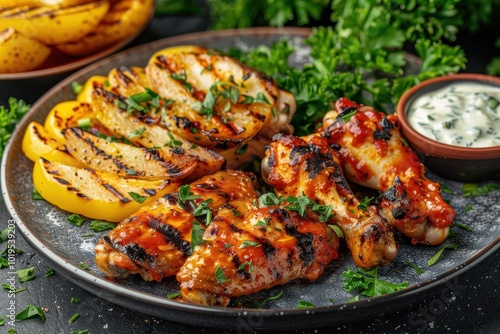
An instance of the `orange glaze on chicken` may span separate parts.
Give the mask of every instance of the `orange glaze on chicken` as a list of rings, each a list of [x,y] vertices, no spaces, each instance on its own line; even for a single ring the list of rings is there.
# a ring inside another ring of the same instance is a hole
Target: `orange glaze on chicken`
[[[443,242],[448,234],[448,227],[452,222],[455,216],[455,212],[442,198],[440,194],[441,187],[438,183],[428,180],[425,176],[425,170],[418,157],[404,141],[400,132],[396,114],[387,115],[376,111],[371,107],[360,105],[345,98],[341,98],[335,104],[336,110],[326,114],[323,122],[324,134],[330,144],[337,148],[346,177],[353,182],[384,192],[382,203],[382,208],[390,224],[404,234],[410,237],[413,243],[419,243],[435,245]],[[355,111],[346,123],[341,117]]]
[[[328,144],[326,140],[318,135],[314,135],[303,138],[291,136],[276,135],[270,143],[266,158],[262,163],[263,177],[269,184],[273,186],[278,194],[286,196],[297,196],[304,194],[314,201],[324,205],[331,205],[335,214],[330,220],[342,229],[356,265],[366,268],[388,263],[395,258],[397,249],[392,230],[383,217],[379,215],[377,208],[372,206],[367,210],[358,209],[359,202],[356,198],[342,173],[339,160],[335,152]]]
[[[211,200],[208,206],[214,216],[222,205],[230,201],[241,198],[245,198],[251,201],[257,198],[254,188],[255,176],[239,171],[221,171],[203,178],[190,184],[190,192],[195,196],[200,196],[189,203],[180,201],[178,193],[167,194],[151,204],[143,207],[133,215],[122,222],[105,236],[99,240],[95,248],[96,256],[95,261],[97,265],[108,277],[123,278],[131,274],[140,274],[145,281],[160,281],[165,277],[175,275],[186,259],[192,253],[191,240],[193,225],[195,219],[204,229],[205,223],[201,216],[195,217],[193,213],[194,208],[204,201]]]
[[[246,295],[300,278],[313,281],[321,275],[330,262],[338,257],[339,240],[337,236],[327,224],[319,222],[318,217],[310,211],[304,218],[298,212],[288,210],[285,204],[261,207],[257,207],[255,202],[245,199],[234,201],[220,209],[217,216],[208,227],[203,236],[204,243],[196,248],[177,275],[183,299],[197,304],[227,306],[231,297]]]

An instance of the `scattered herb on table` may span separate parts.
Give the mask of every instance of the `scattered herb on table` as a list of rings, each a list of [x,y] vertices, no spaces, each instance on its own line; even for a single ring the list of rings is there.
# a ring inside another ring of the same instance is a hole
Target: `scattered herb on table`
[[[5,284],[1,284],[2,288],[10,292],[16,293],[21,292],[25,290],[27,290],[27,288],[26,287],[20,288],[16,290],[12,291],[11,288],[12,286],[9,284],[3,283]]]
[[[378,267],[370,269],[364,269],[359,266],[357,272],[350,269],[342,273],[345,290],[349,292],[352,291],[357,291],[362,295],[368,297],[372,297],[386,294],[401,290],[409,286],[409,282],[395,283],[388,282],[378,278]]]
[[[73,296],[70,300],[71,303],[80,303],[80,300],[74,297]]]
[[[79,265],[82,270],[89,270],[88,266],[83,262],[80,262]]]
[[[69,323],[73,323],[80,315],[79,313],[75,313],[68,321]]]

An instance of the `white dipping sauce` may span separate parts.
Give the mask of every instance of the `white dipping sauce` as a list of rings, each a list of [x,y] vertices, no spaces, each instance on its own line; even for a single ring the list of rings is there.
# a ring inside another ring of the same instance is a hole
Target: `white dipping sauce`
[[[429,138],[445,144],[467,147],[490,147],[500,145],[500,87],[465,82],[445,86],[441,89],[421,95],[411,104],[408,120],[410,124],[416,131]]]

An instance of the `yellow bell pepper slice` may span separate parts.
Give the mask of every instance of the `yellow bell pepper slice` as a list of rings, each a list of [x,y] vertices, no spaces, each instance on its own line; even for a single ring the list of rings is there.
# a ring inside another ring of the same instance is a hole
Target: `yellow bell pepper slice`
[[[42,157],[48,160],[61,163],[72,166],[79,167],[85,167],[82,163],[77,160],[67,151],[65,146],[50,136],[45,129],[43,125],[33,121],[28,126],[23,137],[22,144],[22,150],[28,159],[34,162]]]
[[[163,195],[177,190],[180,184],[179,182],[170,180],[157,180],[153,181],[130,178],[123,178],[110,173],[100,172],[87,168],[78,168],[40,158],[35,163],[33,171],[33,183],[35,188],[45,200],[63,210],[73,213],[77,213],[92,219],[106,220],[112,222],[120,222],[138,210],[142,206],[152,202]]]
[[[51,110],[47,116],[45,121],[44,126],[50,136],[62,144],[67,143],[63,134],[63,130],[67,128],[79,126],[78,122],[79,120],[88,119],[94,120],[94,112],[91,104],[74,100],[57,103]]]
[[[108,79],[106,76],[96,75],[91,77],[84,83],[82,90],[78,93],[77,97],[77,101],[90,103],[93,101],[92,100],[91,96],[95,85],[102,86],[105,90],[109,84],[107,81]]]

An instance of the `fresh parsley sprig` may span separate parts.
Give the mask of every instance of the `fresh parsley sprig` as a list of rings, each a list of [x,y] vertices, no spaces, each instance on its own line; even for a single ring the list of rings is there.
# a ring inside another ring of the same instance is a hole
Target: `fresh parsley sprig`
[[[275,205],[285,204],[285,208],[289,210],[298,212],[303,218],[306,214],[306,208],[318,214],[318,218],[321,222],[325,222],[329,220],[333,215],[332,210],[333,210],[331,205],[321,205],[311,200],[310,198],[303,194],[296,197],[290,196],[283,196],[279,197],[272,193],[265,193],[258,198],[258,203],[260,207]]]
[[[0,157],[2,156],[5,147],[13,132],[15,127],[20,119],[28,112],[32,105],[26,104],[23,100],[12,97],[8,99],[8,106],[0,105]]]

